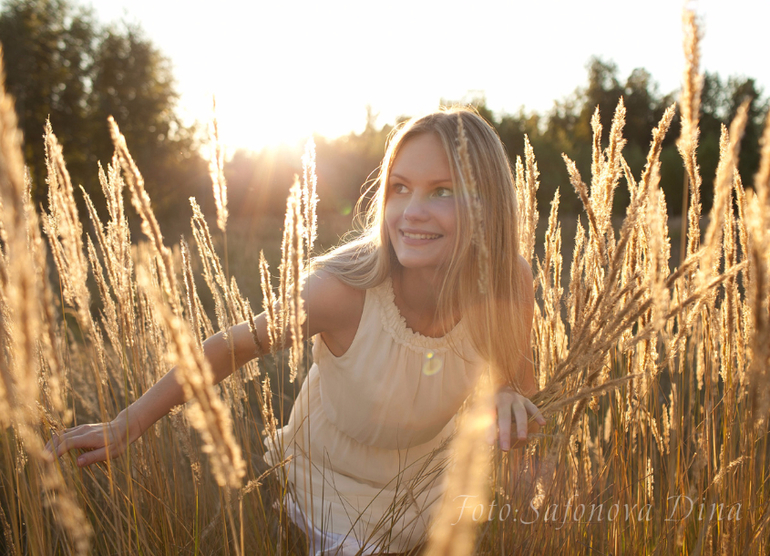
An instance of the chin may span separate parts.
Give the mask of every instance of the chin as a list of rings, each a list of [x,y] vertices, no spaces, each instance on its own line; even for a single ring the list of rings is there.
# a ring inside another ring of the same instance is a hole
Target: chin
[[[399,265],[405,269],[417,270],[436,271],[436,273],[447,266],[440,261],[436,260],[423,258],[411,257],[405,257],[397,258]]]

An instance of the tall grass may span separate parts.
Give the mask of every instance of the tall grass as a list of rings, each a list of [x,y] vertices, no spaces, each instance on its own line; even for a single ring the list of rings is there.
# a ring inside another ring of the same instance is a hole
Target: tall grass
[[[770,405],[770,118],[763,134],[760,169],[748,190],[736,170],[746,108],[723,130],[713,203],[705,234],[701,234],[700,188],[712,178],[700,176],[697,155],[700,90],[698,32],[695,17],[685,12],[686,65],[678,145],[689,180],[686,247],[681,264],[671,270],[666,201],[659,187],[661,145],[676,112],[672,105],[654,130],[645,170],[634,177],[623,157],[625,108],[621,102],[606,136],[596,112],[591,173],[588,184],[565,156],[569,179],[584,205],[571,254],[563,253],[557,192],[551,205],[542,249],[536,246],[538,167],[529,142],[515,167],[523,255],[532,262],[538,299],[533,330],[533,353],[540,391],[535,399],[550,422],[524,449],[503,453],[478,442],[490,421],[488,388],[464,411],[452,449],[457,462],[446,474],[447,494],[426,548],[430,554],[553,554],[765,554],[770,548],[768,417]],[[215,146],[211,165],[221,240],[215,238],[194,199],[191,226],[197,257],[185,240],[169,248],[154,215],[142,178],[116,125],[110,121],[116,156],[99,174],[108,214],[100,216],[85,194],[74,189],[53,129],[46,129],[49,201],[40,215],[31,203],[12,100],[0,90],[0,552],[12,554],[305,554],[308,541],[286,516],[287,474],[268,469],[262,458],[265,443],[285,420],[310,357],[304,350],[301,277],[316,238],[314,152],[310,147],[303,160],[305,170],[288,200],[277,293],[265,256],[261,257],[262,306],[268,313],[271,346],[290,336],[296,348],[251,363],[216,387],[200,349],[203,338],[254,315],[227,263],[227,193],[220,147]],[[120,457],[86,469],[76,467],[73,454],[53,461],[42,448],[51,435],[73,424],[110,420],[175,364],[182,370],[183,385],[192,402],[158,423]],[[621,226],[612,225],[613,198],[618,187],[627,187],[631,199]],[[131,238],[124,201],[126,193],[140,216],[143,238]],[[564,258],[570,256],[569,283],[562,285]],[[84,195],[88,215],[78,214],[76,197]],[[216,252],[219,243],[225,244],[225,264]]]

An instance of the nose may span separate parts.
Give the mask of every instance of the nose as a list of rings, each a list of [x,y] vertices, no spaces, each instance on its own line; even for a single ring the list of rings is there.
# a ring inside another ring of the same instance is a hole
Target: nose
[[[412,195],[408,203],[405,207],[403,213],[404,219],[408,221],[423,221],[429,218],[427,207],[427,200],[418,195]]]

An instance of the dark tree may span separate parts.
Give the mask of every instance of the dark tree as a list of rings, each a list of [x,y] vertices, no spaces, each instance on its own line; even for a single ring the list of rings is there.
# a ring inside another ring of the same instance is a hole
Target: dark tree
[[[104,165],[110,162],[113,150],[106,118],[112,114],[126,137],[129,148],[143,174],[156,209],[161,215],[199,191],[206,180],[206,167],[198,154],[194,128],[186,127],[175,114],[177,98],[169,62],[135,26],[121,25],[103,28],[95,22],[90,10],[78,7],[66,0],[6,0],[0,12],[0,41],[3,45],[7,87],[16,100],[16,106],[25,140],[25,157],[33,178],[33,190],[37,203],[45,199],[45,158],[41,139],[45,122],[49,117],[54,130],[64,148],[64,156],[75,183],[83,184],[99,206],[101,197],[97,176],[97,160]]]
[[[759,167],[760,157],[760,152],[757,147],[763,130],[764,118],[768,109],[768,101],[762,102],[762,90],[758,88],[753,78],[731,77],[728,81],[727,86],[729,99],[727,107],[728,111],[726,122],[730,122],[735,116],[740,105],[745,101],[749,101],[748,112],[748,119],[741,145],[741,150],[738,170],[743,180],[746,185],[753,184],[753,178]]]
[[[40,189],[45,175],[45,164],[41,139],[46,119],[50,117],[73,168],[82,169],[87,156],[88,139],[83,133],[83,124],[87,120],[89,110],[90,80],[96,36],[95,25],[90,11],[82,8],[76,9],[64,0],[15,0],[6,2],[0,15],[0,41],[3,47],[3,59],[6,77],[6,87],[16,100],[16,108],[25,141],[25,154],[36,188]]]
[[[196,153],[195,129],[187,129],[173,111],[178,99],[171,70],[170,61],[157,50],[137,26],[110,27],[103,32],[95,53],[93,74],[93,88],[90,98],[91,110],[90,119],[94,123],[93,136],[96,140],[91,155],[91,162],[108,160],[113,150],[106,121],[109,116],[113,117],[124,135],[132,155],[143,174],[156,209],[162,214],[169,211],[180,201],[185,201],[201,187],[209,184],[205,174],[205,166]]]

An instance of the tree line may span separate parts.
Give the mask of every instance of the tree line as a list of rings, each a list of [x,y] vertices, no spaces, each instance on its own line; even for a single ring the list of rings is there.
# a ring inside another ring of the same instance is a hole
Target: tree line
[[[177,113],[178,96],[169,61],[135,24],[99,24],[91,10],[64,0],[5,0],[0,11],[0,33],[8,91],[13,95],[25,139],[25,157],[30,170],[36,203],[45,203],[45,161],[42,140],[44,122],[49,118],[61,143],[74,182],[100,200],[96,163],[107,164],[113,154],[106,119],[114,116],[147,183],[157,214],[171,225],[186,226],[189,216],[178,208],[193,194],[206,209],[212,206],[207,164],[201,153],[201,125],[184,123]],[[586,182],[590,179],[591,151],[591,118],[598,105],[606,139],[616,105],[622,96],[626,109],[626,161],[637,176],[643,168],[653,129],[666,108],[675,102],[675,92],[662,94],[650,73],[639,67],[624,79],[613,62],[594,57],[587,63],[587,82],[543,114],[522,109],[513,114],[492,112],[482,96],[471,101],[497,130],[512,160],[523,153],[525,134],[530,138],[542,176],[538,202],[546,207],[557,188],[561,190],[563,211],[579,211],[580,203],[569,184],[562,153],[575,160]],[[369,110],[364,131],[336,138],[316,137],[320,213],[349,215],[364,186],[375,174],[394,123],[378,124],[376,114]],[[758,142],[768,101],[753,78],[704,75],[699,159],[704,179],[703,203],[706,210],[711,204],[711,182],[716,170],[720,125],[731,120],[743,100],[750,100],[749,120],[742,146],[739,171],[747,181],[756,172],[759,159]],[[269,213],[281,214],[293,176],[300,173],[301,145],[281,146],[255,151],[237,150],[225,165],[232,217],[249,219]],[[681,213],[684,172],[675,145],[678,127],[675,121],[662,153],[661,183],[671,215]],[[614,210],[622,212],[625,199],[620,192]]]
[[[562,153],[574,160],[586,183],[590,180],[592,138],[591,119],[598,106],[606,144],[615,109],[622,96],[626,111],[625,137],[628,141],[623,153],[635,176],[639,176],[645,164],[653,130],[668,107],[676,101],[676,92],[662,93],[648,70],[636,68],[623,80],[615,63],[594,57],[587,64],[587,84],[576,88],[568,97],[555,101],[553,107],[545,114],[521,109],[515,114],[493,112],[481,96],[470,101],[496,129],[512,161],[523,155],[525,135],[532,144],[540,172],[539,206],[548,206],[556,190],[560,189],[562,212],[579,212],[582,205],[570,184]],[[711,186],[718,162],[721,126],[730,122],[743,102],[749,100],[749,119],[742,142],[739,170],[748,184],[757,170],[759,162],[759,141],[769,101],[752,77],[734,77],[725,78],[707,72],[704,76],[700,123],[701,131],[699,157],[704,183],[701,197],[705,211],[710,208],[712,200]],[[367,181],[374,177],[393,124],[376,125],[376,116],[369,110],[364,131],[333,139],[317,137],[320,210],[335,211],[345,214],[353,206]],[[228,177],[233,195],[244,194],[242,207],[250,207],[249,196],[256,195],[253,203],[279,211],[294,174],[298,173],[299,147],[278,149],[266,149],[259,153],[237,151],[228,165]],[[684,169],[676,147],[679,125],[677,115],[664,144],[662,155],[661,186],[666,196],[669,214],[681,214],[683,197]],[[613,211],[622,214],[628,201],[628,191],[619,187]]]
[[[0,11],[0,40],[2,44],[6,89],[15,99],[20,128],[23,132],[25,161],[30,171],[36,204],[45,202],[45,156],[42,139],[46,120],[50,121],[63,149],[74,185],[80,184],[99,202],[98,161],[105,167],[111,160],[113,148],[107,123],[108,116],[113,116],[120,127],[147,182],[148,190],[161,213],[195,191],[202,192],[206,179],[206,164],[200,157],[196,126],[185,125],[177,114],[176,105],[178,98],[170,63],[136,25],[122,23],[103,26],[97,22],[92,10],[63,0],[5,0]]]

